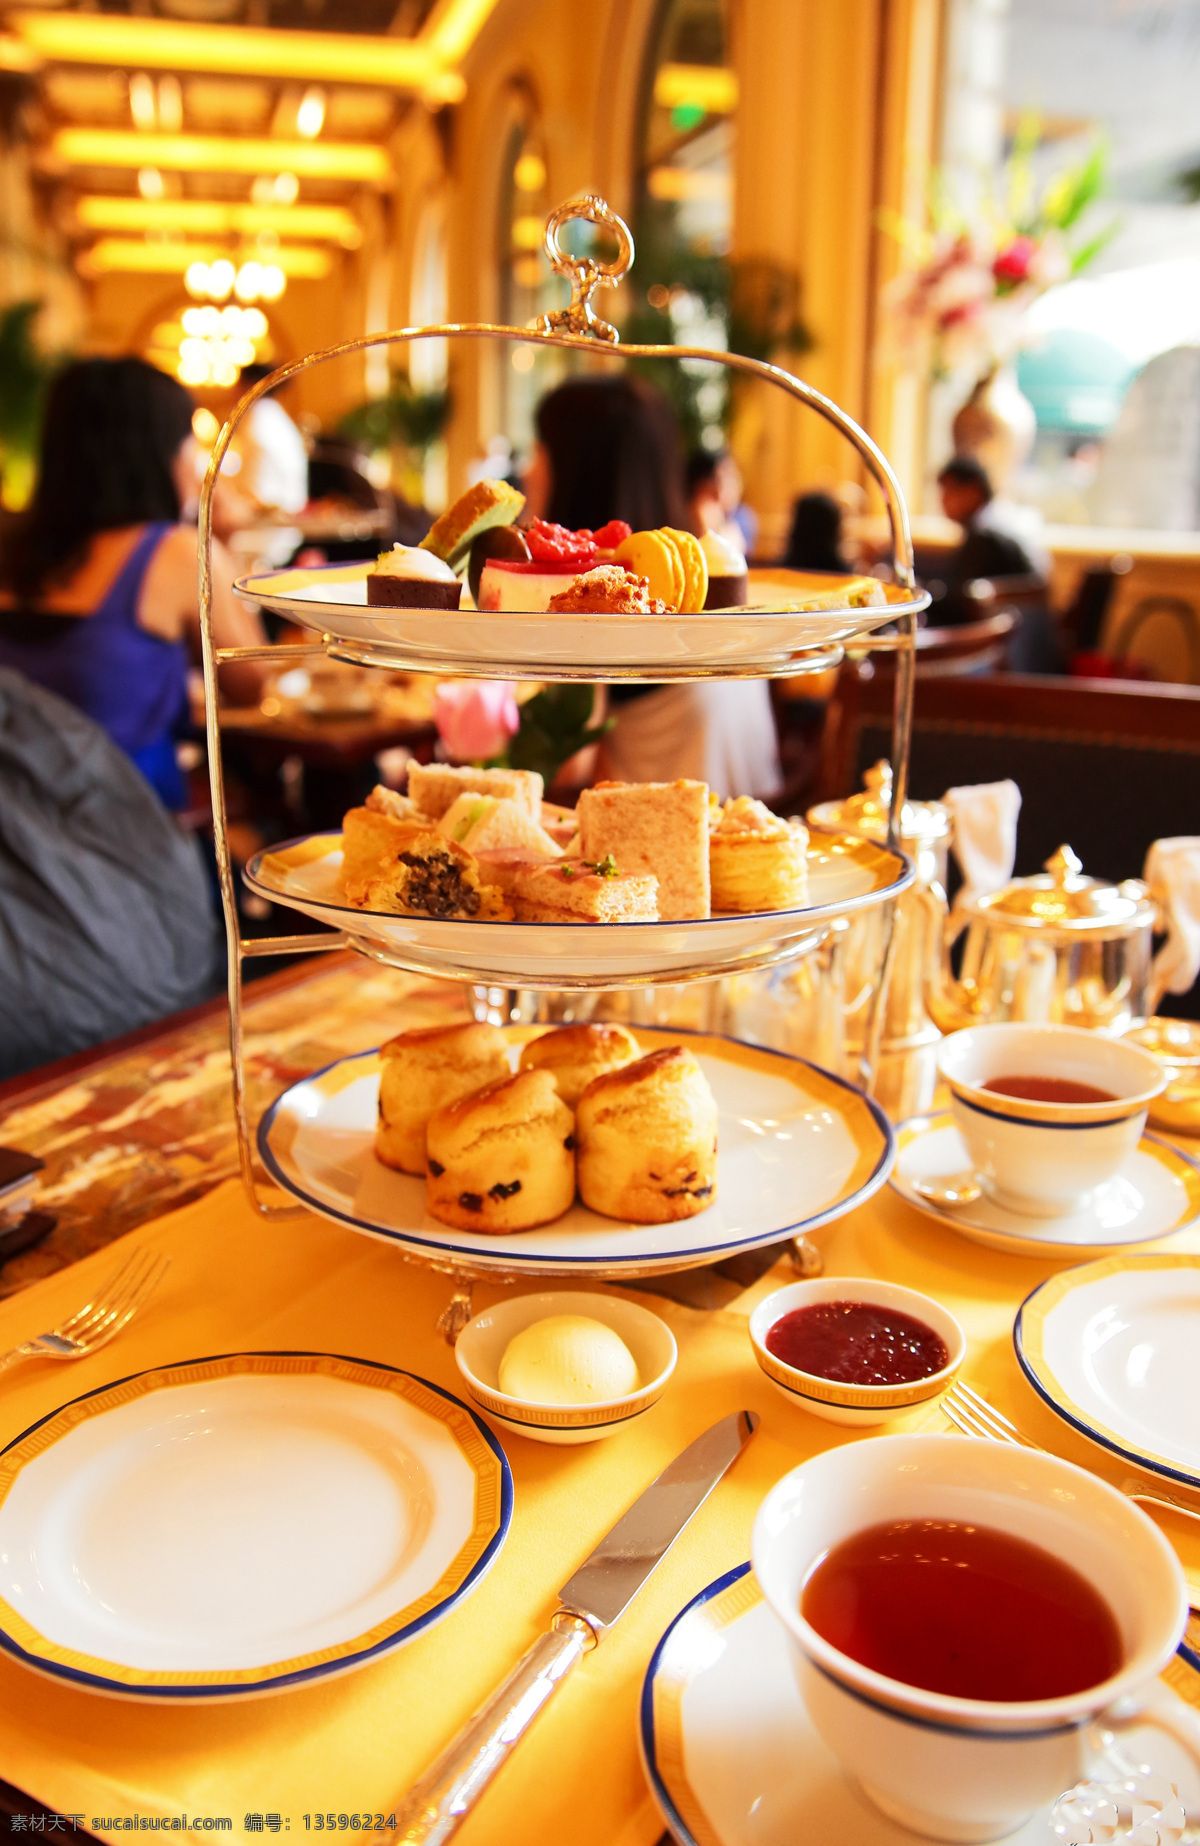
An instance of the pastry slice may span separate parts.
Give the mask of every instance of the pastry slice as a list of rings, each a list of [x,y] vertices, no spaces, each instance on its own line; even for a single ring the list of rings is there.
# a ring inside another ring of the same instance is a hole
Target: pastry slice
[[[419,546],[455,568],[465,560],[476,536],[493,527],[513,524],[524,506],[525,496],[503,480],[483,479],[464,492],[436,521]]]
[[[349,811],[343,822],[343,889],[349,903],[361,909],[394,914],[422,915],[442,919],[511,920],[512,912],[496,889],[482,886],[474,856],[427,824],[406,822],[362,808]]]
[[[579,795],[580,853],[584,861],[600,861],[609,857],[627,874],[654,875],[658,882],[658,916],[665,920],[707,918],[710,913],[708,786],[700,781],[680,780],[670,783],[600,783]]]

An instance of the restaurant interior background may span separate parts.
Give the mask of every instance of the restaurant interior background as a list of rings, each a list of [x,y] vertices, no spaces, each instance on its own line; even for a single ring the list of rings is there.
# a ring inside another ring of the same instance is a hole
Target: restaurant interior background
[[[735,347],[791,363],[865,424],[895,464],[919,521],[936,516],[935,472],[951,450],[950,418],[979,375],[986,348],[961,351],[937,379],[931,350],[897,336],[894,277],[919,260],[915,239],[934,193],[985,219],[1004,159],[1032,118],[1036,186],[1099,147],[1105,183],[1082,228],[1113,233],[1080,277],[1051,286],[1027,314],[1012,380],[1037,412],[1037,438],[1011,489],[1048,521],[1058,602],[1068,602],[1082,565],[1125,553],[1134,560],[1109,619],[1152,591],[1194,602],[1196,475],[1175,479],[1194,436],[1196,385],[1175,394],[1179,427],[1158,437],[1178,452],[1151,465],[1131,383],[1166,352],[1189,382],[1200,321],[1200,239],[1193,98],[1200,24],[1189,0],[664,0],[598,0],[584,10],[537,0],[304,0],[154,0],[154,5],[8,8],[0,49],[4,103],[0,286],[11,346],[1,407],[7,504],[26,492],[18,305],[41,303],[31,330],[37,354],[137,351],[180,375],[215,420],[234,402],[239,360],[281,362],[362,332],[445,317],[524,322],[560,295],[539,247],[547,208],[582,189],[600,191],[634,226],[641,254],[613,318],[642,337]],[[371,453],[367,467],[437,509],[490,456],[527,453],[531,408],[558,359],[437,343],[307,373],[285,400],[307,429],[327,431],[400,387],[425,400],[426,415],[378,417],[369,429],[415,430],[419,446]],[[854,480],[836,436],[754,388],[728,396],[712,378],[691,392],[700,440],[733,447],[766,557],[781,551],[794,492]],[[1138,646],[1162,678],[1198,679],[1196,625],[1160,612]],[[225,260],[242,280],[206,293],[202,266]]]

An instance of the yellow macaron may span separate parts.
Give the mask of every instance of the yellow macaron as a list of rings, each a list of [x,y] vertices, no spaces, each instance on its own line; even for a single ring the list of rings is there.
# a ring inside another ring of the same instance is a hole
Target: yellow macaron
[[[639,531],[631,534],[616,550],[615,560],[649,582],[651,596],[660,600],[673,610],[680,609],[685,587],[684,567],[677,547],[664,531]]]
[[[685,577],[684,594],[679,606],[681,613],[698,613],[704,609],[708,588],[708,565],[701,543],[691,532],[665,527],[664,532],[674,543],[679,553]]]

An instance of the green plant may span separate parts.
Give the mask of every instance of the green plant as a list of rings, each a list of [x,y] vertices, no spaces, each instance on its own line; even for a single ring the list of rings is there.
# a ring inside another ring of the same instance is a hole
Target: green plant
[[[33,324],[42,306],[41,300],[24,300],[0,309],[0,501],[8,511],[20,511],[32,493],[43,403],[49,384],[62,360],[43,354],[33,339]]]
[[[416,392],[402,376],[396,375],[386,395],[365,402],[343,416],[337,427],[338,433],[349,441],[373,449],[396,447],[423,456],[444,431],[451,411],[451,398],[448,391]]]
[[[520,727],[512,737],[505,752],[494,760],[495,765],[540,772],[548,789],[565,763],[581,749],[597,741],[612,727],[612,718],[593,725],[594,687],[582,684],[563,683],[547,686],[520,706]]]

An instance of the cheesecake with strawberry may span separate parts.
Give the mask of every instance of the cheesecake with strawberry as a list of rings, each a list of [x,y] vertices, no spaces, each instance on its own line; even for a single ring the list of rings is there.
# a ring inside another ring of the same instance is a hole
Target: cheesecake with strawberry
[[[478,609],[489,612],[544,612],[551,601],[597,567],[613,563],[622,544],[632,535],[627,523],[615,520],[596,531],[575,531],[538,518],[524,529],[506,528],[502,545],[500,531],[483,535],[476,545],[479,555],[478,588],[472,587]]]

